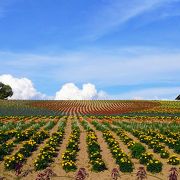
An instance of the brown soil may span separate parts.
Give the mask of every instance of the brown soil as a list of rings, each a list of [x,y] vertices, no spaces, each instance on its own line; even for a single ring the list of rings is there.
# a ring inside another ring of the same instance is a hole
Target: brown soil
[[[77,160],[77,164],[78,168],[83,167],[84,167],[89,174],[89,176],[86,180],[97,180],[95,179],[104,180],[111,180],[111,173],[112,169],[116,167],[118,168],[118,166],[115,162],[109,149],[108,146],[104,140],[101,132],[96,130],[90,123],[90,125],[95,131],[95,132],[98,137],[98,143],[99,143],[102,150],[101,155],[102,153],[102,158],[107,166],[107,170],[103,171],[104,172],[96,173],[91,171],[91,164],[89,164],[89,160],[87,152],[86,135],[86,133],[81,125],[79,123],[80,131],[81,129],[80,141],[79,146],[80,150],[78,153]],[[62,154],[65,150],[68,143],[68,139],[71,132],[71,120],[72,119],[68,118],[67,123],[67,125],[65,129],[65,135],[62,144],[59,146],[59,150],[58,155],[54,160],[54,161],[50,166],[50,167],[58,176],[59,177],[54,177],[51,179],[59,179],[63,180],[74,179],[75,176],[77,172],[78,171],[74,172],[66,173],[63,169],[61,165],[62,159]],[[148,149],[148,147],[143,143],[142,143],[146,148],[148,153],[149,152],[150,152],[154,154],[154,157],[160,160],[163,164],[163,169],[162,173],[154,174],[148,173],[148,180],[157,180],[155,179],[167,180],[168,178],[169,171],[172,166],[168,164],[167,165],[167,160],[161,159],[159,155],[152,152],[152,149]],[[121,178],[118,179],[127,180],[134,180],[136,179],[136,175],[138,168],[143,165],[140,165],[137,159],[131,159],[135,166],[134,172],[130,174],[128,173],[121,173],[120,171]],[[38,147],[37,151],[33,152],[32,156],[28,158],[23,168],[23,171],[28,170],[33,169],[33,161],[36,159],[39,152],[40,147],[43,147],[45,143],[48,140],[46,140]],[[0,177],[5,177],[5,179],[10,180],[14,180],[18,179],[15,176],[13,171],[5,171],[3,162],[4,161],[0,162]],[[126,154],[130,155],[130,152],[126,145],[124,145],[122,141],[119,138],[114,132],[112,132],[117,141],[119,142],[121,149],[123,149]],[[35,180],[36,177],[38,172],[33,171],[27,177],[22,179],[33,180]],[[131,137],[134,141],[139,142],[139,140],[131,134],[127,133],[129,137]],[[50,134],[57,131],[57,124],[50,132]],[[21,144],[19,144],[17,148],[14,152],[16,152],[21,146]]]
[[[71,100],[73,101],[41,101],[29,103],[31,106],[49,109],[62,112],[62,114],[71,115],[75,115],[79,114],[84,115],[116,115],[124,113],[141,111],[142,110],[146,110],[160,105],[161,104],[157,102],[145,101],[84,101],[86,100],[75,101]]]
[[[92,129],[94,130],[96,135],[97,135],[98,139],[98,141],[97,139],[99,145],[100,145],[102,152],[101,151],[103,161],[105,162],[107,168],[108,169],[102,172],[98,173],[91,172],[90,176],[90,180],[91,178],[92,180],[97,178],[101,180],[110,180],[111,178],[111,172],[113,168],[118,168],[118,166],[115,162],[115,160],[114,160],[110,151],[107,144],[103,138],[103,136],[101,132],[96,130],[91,124],[89,124]]]
[[[77,163],[78,169],[81,168],[85,168],[86,166],[86,170],[89,174],[91,170],[91,165],[89,164],[89,160],[87,150],[86,135],[86,133],[83,128],[80,124],[79,122],[79,127],[81,132],[80,137],[79,149],[80,149],[78,153],[77,159]]]
[[[12,171],[5,170],[3,161],[1,161],[0,166],[0,176],[6,177],[7,180],[11,180],[15,179],[15,173],[16,172]],[[34,158],[32,158],[33,155],[33,157],[37,155],[37,151],[33,152],[32,156],[28,158],[26,163],[25,164],[23,167],[24,170],[24,166],[28,169],[32,167],[30,166],[34,166],[33,165]],[[23,145],[23,142],[25,141],[23,141],[21,142],[15,146],[12,152],[11,151],[11,155],[15,154]],[[42,127],[37,131],[42,131],[40,130],[44,129],[44,126]],[[50,131],[53,131],[54,127],[53,129]],[[26,164],[27,162],[28,164],[27,166]]]
[[[54,172],[60,177],[58,178],[59,177],[55,178],[52,179],[56,179],[64,179],[62,180],[71,179],[67,177],[74,177],[74,172],[72,172],[66,173],[62,167],[61,163],[62,161],[62,152],[63,154],[66,149],[66,145],[67,147],[69,137],[71,133],[71,120],[69,119],[68,118],[67,123],[65,130],[65,134],[63,142],[60,147],[59,153],[57,157],[54,162],[55,163],[52,163],[50,167],[51,167]]]
[[[23,167],[22,171],[24,172],[30,169],[32,169],[34,171],[34,162],[37,158],[39,153],[40,153],[40,149],[44,147],[44,146],[48,140],[47,138],[45,141],[44,141],[39,145],[37,150],[33,152],[31,156],[27,159],[27,161]],[[32,174],[30,174],[27,176],[21,179],[32,179],[33,176],[34,178],[35,179],[38,173],[39,172],[34,172],[33,175],[32,177]],[[58,128],[58,123],[50,130],[49,134],[51,137],[52,133],[57,132]]]
[[[165,159],[161,158],[159,154],[153,152],[153,149],[149,149],[147,145],[146,144],[139,141],[138,138],[135,137],[130,133],[126,131],[127,135],[131,138],[136,142],[138,142],[142,144],[146,149],[146,151],[153,154],[154,158],[155,158],[159,160],[163,163],[163,168],[161,173],[155,174],[154,175],[159,178],[163,179],[163,180],[167,179],[167,178],[169,174],[169,170],[171,169],[172,165],[170,165],[167,163],[167,159]],[[149,173],[152,177],[153,174]]]

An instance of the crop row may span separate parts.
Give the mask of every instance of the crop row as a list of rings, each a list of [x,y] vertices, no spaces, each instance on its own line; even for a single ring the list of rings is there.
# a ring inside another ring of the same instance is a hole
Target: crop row
[[[147,171],[154,173],[158,173],[162,171],[162,168],[163,164],[158,160],[153,157],[153,154],[146,152],[146,148],[140,143],[136,142],[131,138],[129,137],[125,131],[121,128],[111,127],[111,125],[106,123],[106,125],[116,133],[120,139],[127,147],[131,152],[131,157],[134,158],[139,159],[140,164],[143,164],[147,166]]]
[[[38,129],[44,125],[44,122],[42,121],[37,124],[33,124],[30,128],[23,130],[18,131],[13,134],[13,136],[15,136],[14,142],[9,142],[3,143],[0,147],[0,160],[2,160],[5,155],[9,155],[13,150],[15,146],[17,146],[18,143],[22,141],[28,140],[36,133]],[[7,132],[6,132],[4,137],[4,134],[2,134],[2,139],[3,141],[7,140],[6,135]]]
[[[76,162],[77,158],[76,157],[79,150],[78,144],[79,146],[80,131],[79,127],[77,123],[77,121],[72,121],[71,125],[72,131],[68,140],[68,144],[65,151],[62,155],[62,165],[63,169],[67,172],[71,171],[75,171],[77,168]]]
[[[51,136],[45,144],[43,148],[41,148],[40,153],[39,153],[37,158],[34,162],[34,165],[36,170],[40,170],[44,169],[49,166],[50,163],[53,162],[53,158],[57,156],[58,147],[62,142],[64,135],[65,131],[66,121],[60,121],[58,125],[58,131],[52,134]]]
[[[94,131],[89,125],[86,121],[82,120],[84,121],[81,121],[81,125],[83,126],[86,131],[86,135],[87,149],[88,154],[91,166],[92,166],[92,170],[98,172],[102,171],[106,169],[107,169],[105,164],[102,158],[100,145],[99,144],[97,140],[98,140],[98,138]]]
[[[120,125],[122,124],[120,123],[113,123],[127,130],[128,131],[133,135],[138,138],[140,142],[145,143],[151,149],[153,149],[154,153],[159,153],[161,157],[162,158],[166,159],[169,158],[167,162],[170,164],[175,165],[176,165],[180,164],[180,162],[179,158],[175,155],[170,156],[170,152],[168,152],[168,151],[162,142],[169,145],[167,146],[170,148],[176,148],[177,146],[177,153],[178,151],[179,146],[178,143],[180,142],[172,141],[173,142],[167,140],[167,137],[159,133],[159,131],[157,131],[149,129],[137,129],[133,127],[133,128],[129,126],[128,128]],[[176,149],[175,150],[176,152]]]
[[[104,139],[108,145],[109,148],[112,154],[112,155],[116,162],[119,166],[120,171],[125,172],[132,172],[134,167],[133,163],[132,162],[128,156],[128,155],[124,153],[122,149],[120,148],[119,144],[113,136],[111,132],[110,131],[105,128],[107,127],[102,127],[104,126],[96,121],[93,121],[92,123],[96,128],[98,130],[102,131]]]

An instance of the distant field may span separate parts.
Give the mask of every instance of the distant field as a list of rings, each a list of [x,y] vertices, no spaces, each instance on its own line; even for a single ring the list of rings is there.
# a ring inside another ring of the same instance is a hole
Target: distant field
[[[180,116],[180,102],[176,101],[134,101],[102,100],[90,101],[86,100],[62,101],[10,101],[4,101],[0,100],[0,115],[3,116],[24,115],[22,116],[41,115],[47,115],[51,116],[56,115],[96,115],[94,116],[101,115],[117,115],[124,116],[122,115],[135,116]]]
[[[47,167],[57,175],[50,179],[74,179],[79,169],[83,167],[90,176],[85,178],[93,180],[97,178],[101,180],[111,180],[112,168],[117,168],[120,175],[120,179],[128,180],[129,179],[137,179],[137,174],[144,170],[147,174],[147,179],[157,179],[166,180],[171,172],[169,171],[172,167],[179,171],[180,159],[180,102],[174,101],[0,101],[0,177],[10,180],[19,179],[35,180],[39,176],[47,173]]]

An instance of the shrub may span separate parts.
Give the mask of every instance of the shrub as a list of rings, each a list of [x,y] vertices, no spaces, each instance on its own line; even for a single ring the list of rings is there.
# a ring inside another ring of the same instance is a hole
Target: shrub
[[[146,164],[151,160],[153,159],[153,155],[150,153],[143,153],[140,157],[140,164]]]
[[[174,155],[170,157],[168,161],[169,164],[174,165],[179,165],[180,163],[180,159]]]
[[[169,158],[169,152],[165,150],[162,150],[160,153],[161,158],[165,158],[163,159]]]
[[[158,173],[162,171],[162,163],[160,161],[153,159],[154,160],[150,160],[147,164],[147,171],[154,173]]]
[[[141,154],[145,152],[145,148],[142,144],[138,143],[135,143],[134,145],[130,147],[130,148],[132,155],[133,158],[138,158],[142,155]]]
[[[119,162],[120,171],[123,172],[132,172],[133,170],[133,164],[128,158],[124,157],[125,158],[121,158]]]

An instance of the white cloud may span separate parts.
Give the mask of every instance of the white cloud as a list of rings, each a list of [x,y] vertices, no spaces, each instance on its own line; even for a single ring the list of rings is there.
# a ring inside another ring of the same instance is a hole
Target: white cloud
[[[35,89],[33,84],[32,81],[27,78],[20,78],[12,77],[14,76],[7,74],[3,74],[5,75],[0,75],[0,82],[4,83],[5,84],[10,85],[13,91],[13,96],[8,99],[24,99],[22,100],[29,99],[45,99],[47,98],[46,95],[43,94],[39,92]]]
[[[74,83],[68,83],[64,84],[58,92],[56,92],[55,96],[50,97],[37,91],[34,86],[31,80],[27,78],[20,78],[12,77],[14,76],[7,74],[3,74],[5,75],[0,75],[0,82],[2,82],[11,86],[13,90],[14,94],[13,95],[10,99],[22,99],[26,100],[31,99],[45,99],[66,100],[88,100],[109,99],[126,99],[147,100],[174,100],[180,93],[180,88],[179,86],[173,87],[143,88],[139,90],[129,91],[125,93],[123,93],[115,95],[110,95],[106,93],[103,91],[98,91],[95,86],[94,84],[88,83],[82,85],[82,88],[78,88]]]
[[[9,74],[2,74],[4,75],[0,75],[0,82],[11,86],[13,91],[13,96],[8,99],[20,99],[24,100],[33,99],[46,99],[65,100],[84,100],[101,99],[105,99],[107,98],[107,94],[105,92],[101,91],[98,92],[95,86],[96,85],[90,84],[92,83],[83,84],[82,89],[79,89],[75,84],[71,83],[67,83],[63,85],[61,89],[57,92],[56,93],[55,97],[50,97],[37,91],[34,86],[31,80],[27,78],[16,78]]]
[[[106,97],[106,93],[102,91],[98,92],[96,89],[95,85],[89,83],[85,84],[83,84],[82,89],[78,88],[74,83],[65,83],[60,90],[56,93],[55,100],[90,100],[101,99],[105,99]]]

